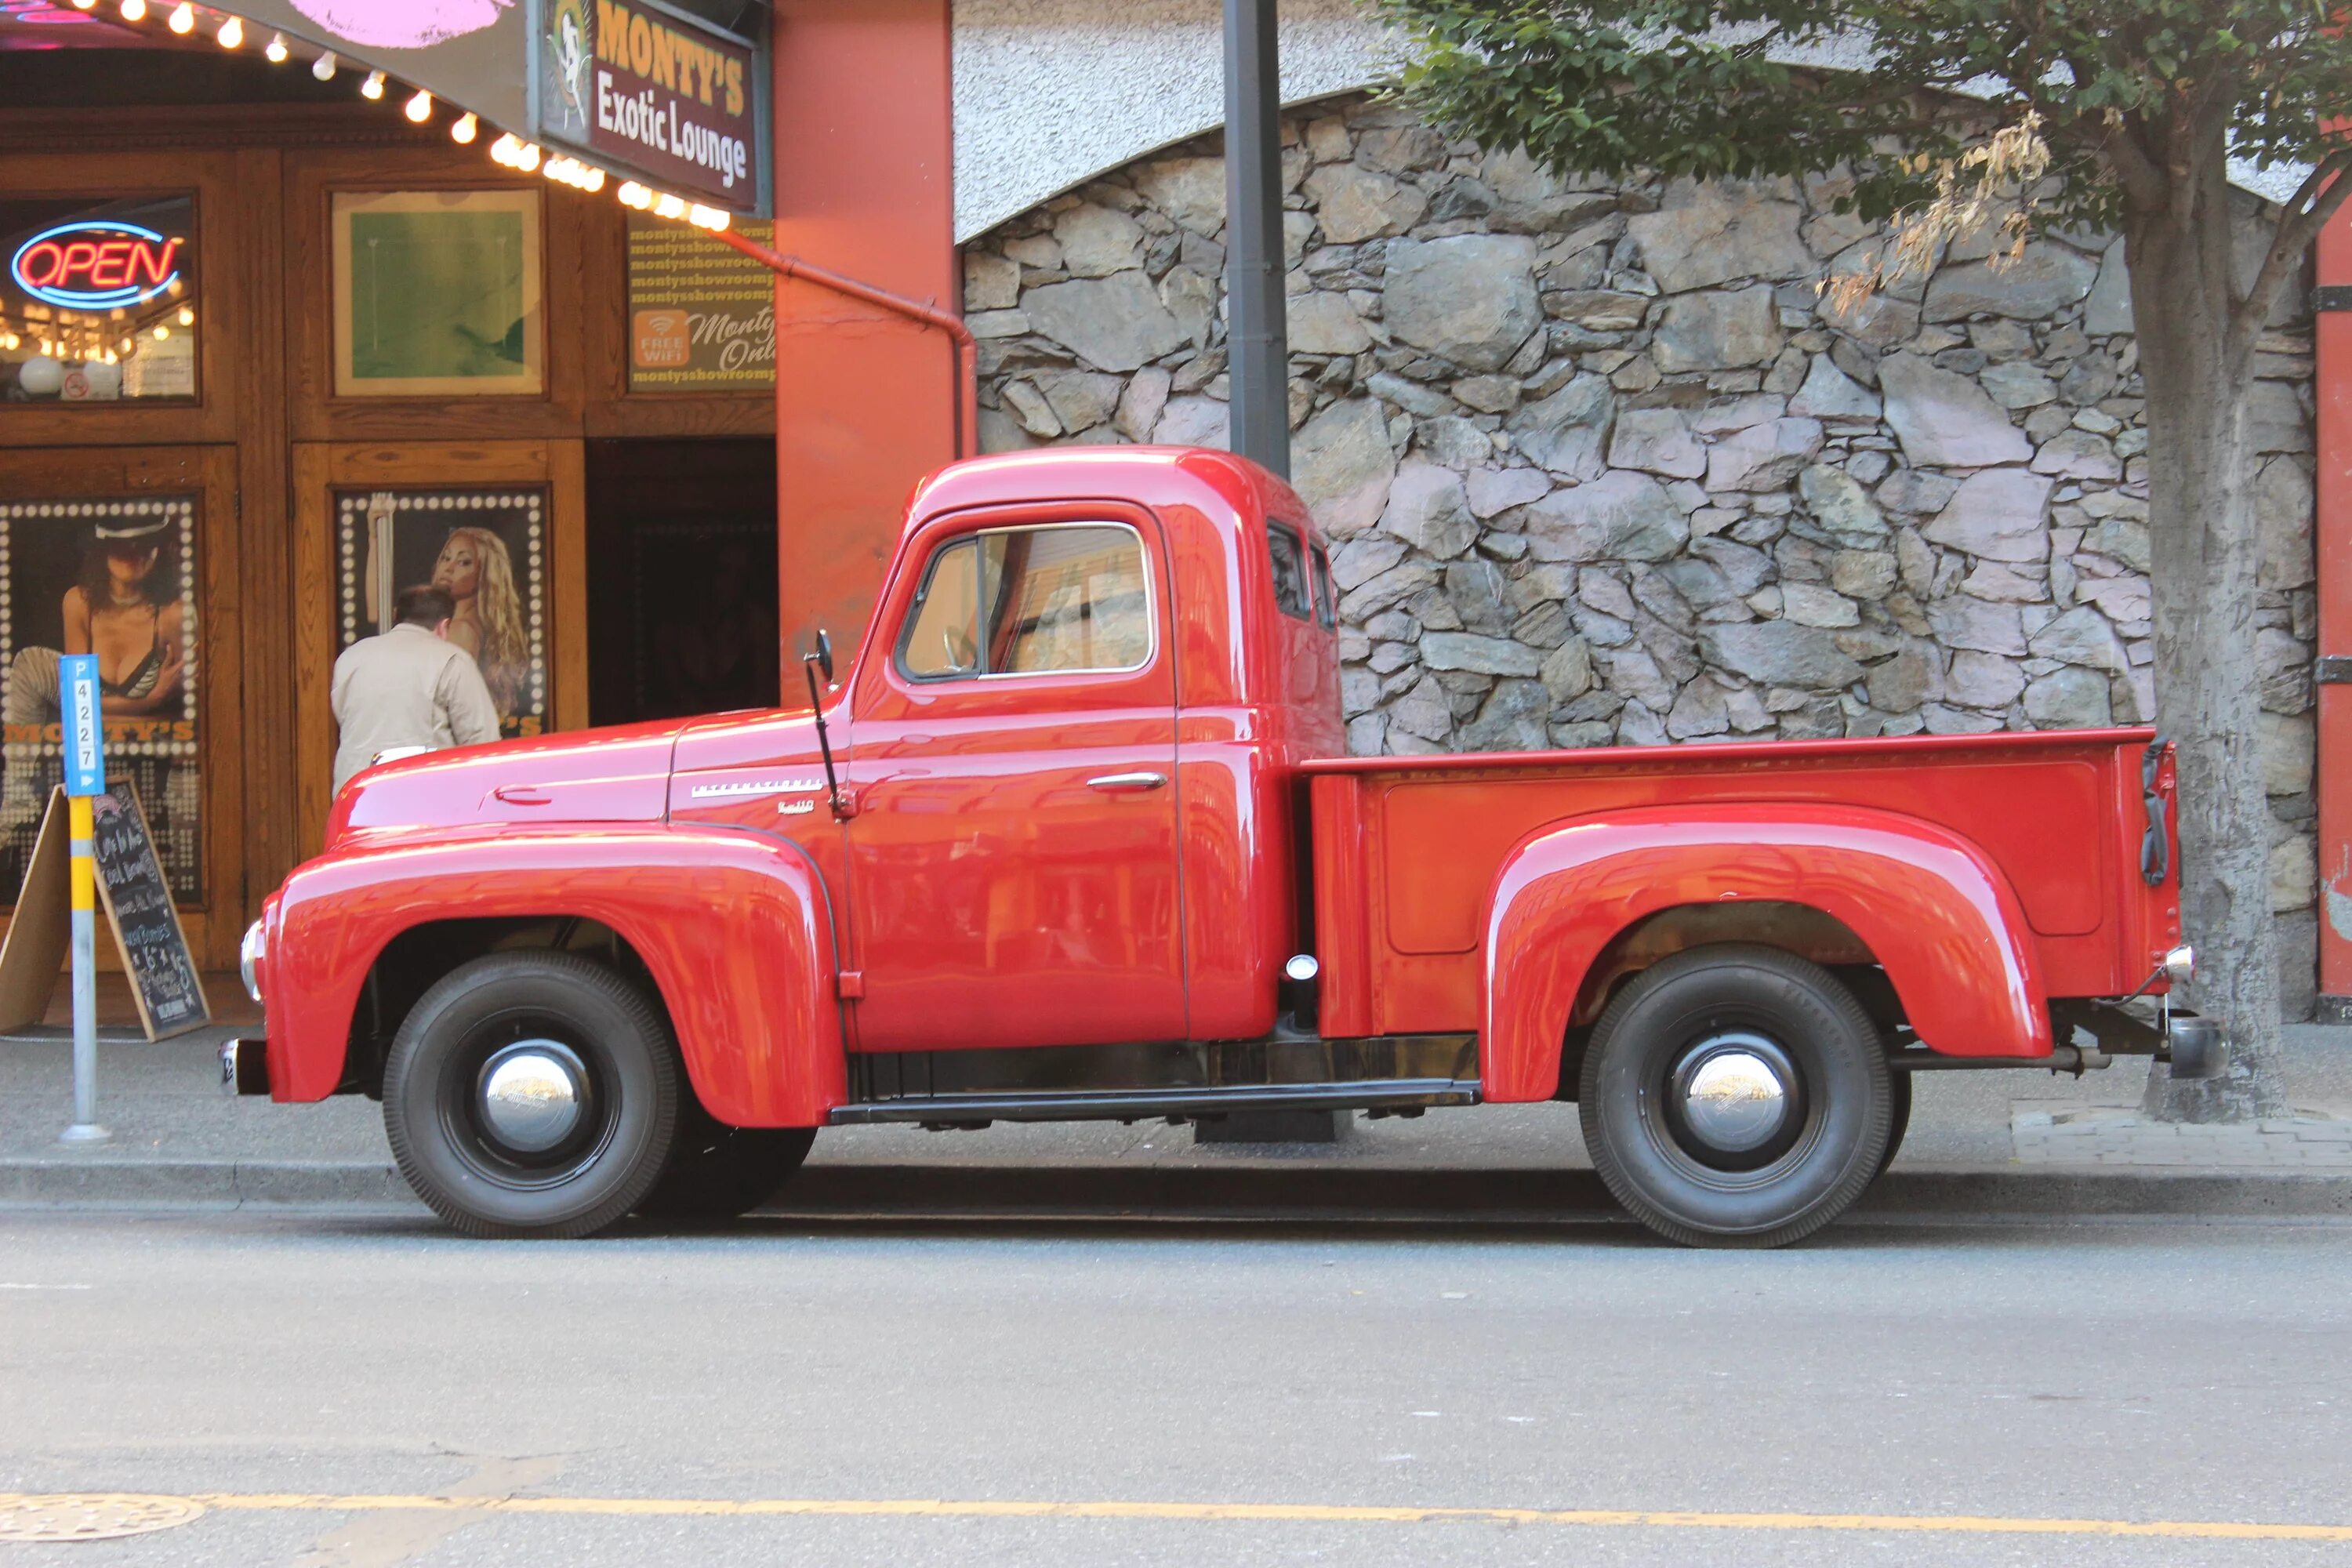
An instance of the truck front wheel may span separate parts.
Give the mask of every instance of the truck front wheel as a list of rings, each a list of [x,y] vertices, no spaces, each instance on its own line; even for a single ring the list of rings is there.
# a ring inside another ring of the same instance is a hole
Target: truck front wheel
[[[383,1089],[385,1128],[397,1163],[417,1194],[453,1227],[478,1237],[574,1238],[602,1231],[644,1200],[667,1166],[678,1119],[678,1069],[666,1022],[638,987],[611,970],[574,954],[513,951],[478,959],[457,968],[429,989],[404,1020],[387,1056]]]
[[[1743,944],[1686,950],[1642,973],[1612,1000],[1594,1029],[1580,1074],[1580,1113],[1588,1150],[1611,1193],[1646,1227],[1685,1245],[1758,1247],[1785,1245],[1811,1234],[1846,1211],[1880,1171],[1893,1131],[1894,1089],[1876,1030],[1854,996],[1821,966],[1775,949]]]

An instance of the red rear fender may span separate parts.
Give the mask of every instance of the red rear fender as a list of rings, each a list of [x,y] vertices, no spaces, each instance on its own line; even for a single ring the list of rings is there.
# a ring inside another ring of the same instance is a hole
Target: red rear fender
[[[1482,1032],[1484,1096],[1494,1100],[1544,1100],[1555,1092],[1566,1032],[1597,961],[1619,935],[1660,910],[1744,900],[1807,906],[1849,927],[1885,971],[1916,1034],[1932,1048],[1953,1055],[2047,1056],[2053,1047],[2037,959],[2018,900],[2000,870],[1965,838],[1917,819],[1864,808],[1776,805],[1622,812],[1550,826],[1522,840],[1502,864],[1488,907]]]
[[[370,970],[394,938],[428,921],[571,916],[607,925],[640,956],[666,1004],[693,1088],[716,1119],[740,1126],[816,1126],[845,1093],[833,919],[824,886],[797,847],[777,836],[652,824],[503,831],[474,829],[371,842],[309,862],[291,876],[277,902],[268,954],[268,1063],[275,1099],[320,1100],[342,1080],[352,1018]]]

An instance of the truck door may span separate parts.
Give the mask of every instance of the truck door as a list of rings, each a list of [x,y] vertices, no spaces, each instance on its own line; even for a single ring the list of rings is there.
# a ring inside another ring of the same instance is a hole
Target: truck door
[[[858,1047],[870,1050],[1074,1045],[1186,1037],[1187,1018],[1179,888],[1175,703],[1165,542],[1148,511],[1102,503],[946,520],[909,542],[908,571],[881,611],[896,630],[875,638],[857,675],[849,778],[856,812],[849,825],[853,924],[865,988],[854,1009]]]

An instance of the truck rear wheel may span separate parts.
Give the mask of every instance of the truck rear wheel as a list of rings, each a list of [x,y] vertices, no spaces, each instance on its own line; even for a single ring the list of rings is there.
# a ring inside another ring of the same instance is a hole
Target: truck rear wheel
[[[1877,1032],[1854,996],[1820,965],[1769,947],[1728,944],[1687,950],[1642,973],[1612,1000],[1592,1033],[1580,1083],[1580,1116],[1595,1168],[1613,1195],[1647,1228],[1686,1246],[1760,1247],[1786,1245],[1813,1233],[1849,1208],[1882,1168],[1892,1129],[1894,1089]]]
[[[733,1128],[713,1118],[688,1094],[668,1167],[639,1207],[646,1215],[688,1219],[729,1219],[746,1214],[768,1200],[803,1162],[815,1136],[814,1128]]]
[[[602,965],[571,953],[513,951],[462,964],[430,988],[404,1018],[387,1056],[383,1092],[386,1131],[396,1162],[416,1194],[453,1227],[478,1237],[576,1238],[604,1229],[637,1206],[666,1168],[678,1118],[678,1067],[665,1019],[635,984]]]

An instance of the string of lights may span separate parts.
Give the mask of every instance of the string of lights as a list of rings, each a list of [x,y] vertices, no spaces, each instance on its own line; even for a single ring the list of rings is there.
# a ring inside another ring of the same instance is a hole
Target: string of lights
[[[548,178],[590,194],[603,190],[608,182],[608,172],[570,154],[551,155],[511,132],[502,132],[488,148],[493,162],[521,173],[541,172]],[[616,198],[631,208],[716,232],[729,228],[731,216],[725,210],[693,202],[627,179],[618,185]],[[188,37],[205,26],[221,49],[236,50],[246,42],[245,24],[238,16],[179,0],[165,16],[164,25],[174,36]],[[421,125],[433,121],[437,105],[429,91],[418,87],[404,100],[402,111],[409,121]],[[466,110],[449,122],[451,140],[463,146],[475,143],[482,128],[477,113]],[[322,50],[312,58],[310,72],[319,81],[331,81],[338,76],[341,64],[334,51]],[[361,95],[372,101],[383,100],[391,83],[384,70],[370,69],[360,86]],[[273,66],[291,59],[293,48],[284,33],[274,31],[262,54]],[[149,0],[117,0],[120,19],[135,26],[149,19]],[[70,0],[79,10],[94,11],[101,0]]]
[[[62,362],[118,365],[146,336],[161,342],[196,325],[194,305],[176,300],[184,287],[175,276],[158,313],[58,309],[49,319],[15,323],[0,317],[0,351],[14,351],[33,341],[43,353]],[[523,174],[536,173],[589,195],[603,191],[611,180],[607,171],[567,153],[551,153],[510,132],[501,132],[488,146],[488,156],[500,166]],[[628,178],[618,182],[614,196],[624,206],[666,220],[682,222],[716,233],[730,227],[730,214]],[[246,23],[236,16],[179,0],[161,15],[162,26],[177,37],[193,38],[202,27],[223,50],[238,51],[247,42]],[[428,90],[415,87],[401,100],[401,112],[412,124],[430,124],[441,108]],[[472,110],[450,116],[446,124],[453,142],[472,146],[481,135],[481,121]],[[110,0],[121,22],[137,26],[151,21],[150,0]],[[283,32],[273,31],[261,53],[271,65],[284,65],[293,58],[296,46]],[[394,85],[383,69],[369,69],[358,89],[370,101],[383,101]],[[320,50],[309,67],[319,82],[336,80],[342,63],[332,50]],[[70,0],[75,8],[89,13],[110,0]]]

